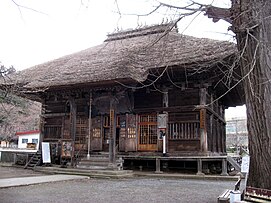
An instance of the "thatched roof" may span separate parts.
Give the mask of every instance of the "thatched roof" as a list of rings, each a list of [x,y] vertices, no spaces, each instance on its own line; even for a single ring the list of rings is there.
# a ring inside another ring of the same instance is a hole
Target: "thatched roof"
[[[175,28],[169,32],[173,24],[167,24],[165,25],[153,26],[134,30],[121,32],[108,35],[108,38],[100,45],[69,55],[26,69],[17,73],[17,80],[25,88],[38,88],[63,86],[81,84],[86,84],[110,81],[114,81],[124,79],[132,79],[138,81],[144,81],[146,78],[150,69],[171,66],[179,66],[180,68],[184,65],[199,64],[209,64],[226,58],[236,52],[235,44],[227,42],[208,39],[202,39],[179,34]]]

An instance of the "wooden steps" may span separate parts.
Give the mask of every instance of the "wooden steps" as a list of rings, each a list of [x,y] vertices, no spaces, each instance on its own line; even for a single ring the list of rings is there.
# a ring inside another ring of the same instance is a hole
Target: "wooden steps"
[[[236,171],[240,172],[241,171],[241,167],[240,164],[238,164],[236,160],[234,160],[231,156],[227,156],[227,161],[234,167]]]
[[[32,169],[37,166],[41,164],[42,160],[42,156],[40,151],[37,151],[29,160],[26,164],[25,163],[24,169],[28,169],[30,168]]]

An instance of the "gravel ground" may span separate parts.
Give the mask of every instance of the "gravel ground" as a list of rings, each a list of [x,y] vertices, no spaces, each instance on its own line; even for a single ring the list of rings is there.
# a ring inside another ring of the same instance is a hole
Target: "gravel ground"
[[[5,203],[27,203],[32,202],[49,203],[74,203],[78,202],[99,203],[105,203],[110,202],[115,203],[131,203],[136,202],[145,203],[143,202],[168,203],[172,202],[185,203],[187,202],[192,203],[208,203],[217,202],[217,196],[225,189],[233,188],[235,181],[216,181],[198,180],[155,178],[134,178],[132,179],[89,179],[69,181],[60,182],[10,188],[0,189],[0,202]]]
[[[27,170],[22,168],[12,167],[6,167],[0,166],[0,179],[12,178],[21,177],[26,177],[37,176],[44,175],[44,174],[37,172],[35,172],[31,170]],[[0,197],[0,201],[1,203],[1,199]]]

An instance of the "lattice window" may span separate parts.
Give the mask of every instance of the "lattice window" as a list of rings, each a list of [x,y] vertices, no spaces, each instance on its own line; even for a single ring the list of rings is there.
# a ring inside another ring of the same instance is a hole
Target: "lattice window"
[[[88,118],[86,117],[77,117],[76,122],[76,136],[75,140],[77,143],[84,144],[86,140],[86,137],[88,133]]]
[[[140,139],[139,143],[142,144],[157,144],[157,126],[153,125],[141,125],[140,128]]]
[[[76,124],[81,125],[87,125],[87,120],[88,122],[87,118],[83,117],[80,117],[76,119]]]
[[[156,124],[157,120],[157,115],[141,115],[139,121],[139,123],[142,123],[147,122],[147,123],[151,122],[155,122]]]

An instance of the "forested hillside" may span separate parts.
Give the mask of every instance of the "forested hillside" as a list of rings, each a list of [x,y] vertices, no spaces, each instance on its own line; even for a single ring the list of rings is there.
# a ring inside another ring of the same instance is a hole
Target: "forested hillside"
[[[34,130],[39,128],[39,120],[41,105],[40,103],[34,102],[17,96],[9,94],[3,91],[0,91],[0,140],[10,140],[14,137],[16,132],[21,131],[25,131]]]

